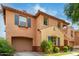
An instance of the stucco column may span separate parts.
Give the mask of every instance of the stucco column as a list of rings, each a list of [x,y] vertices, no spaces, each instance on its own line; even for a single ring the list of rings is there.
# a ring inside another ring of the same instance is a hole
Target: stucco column
[[[58,37],[56,37],[56,46],[58,46]]]
[[[8,37],[7,38],[8,43],[12,46],[12,40],[10,36]]]
[[[68,40],[68,42],[68,47],[70,44]]]

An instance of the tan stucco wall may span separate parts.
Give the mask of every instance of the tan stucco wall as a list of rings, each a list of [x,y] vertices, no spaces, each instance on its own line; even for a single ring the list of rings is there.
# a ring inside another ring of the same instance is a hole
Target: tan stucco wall
[[[68,40],[68,44],[69,46],[73,43],[69,43],[73,41],[74,43],[75,35],[75,30],[69,26],[67,26],[67,29],[63,30],[65,37],[65,38],[63,39]],[[72,36],[73,34],[73,38],[71,35],[71,31],[73,31]]]
[[[61,44],[59,45],[63,46],[64,44],[64,38],[63,34],[60,29],[56,28],[58,30],[54,31],[53,30],[52,26],[58,27],[57,26],[59,22],[60,22],[61,26],[61,30],[63,27],[63,25],[68,25],[62,22],[63,21],[59,21],[55,19],[42,14],[41,14],[37,17],[36,22],[36,45],[39,46],[40,46],[41,42],[44,38],[47,39],[48,37],[48,35],[55,35],[61,38]],[[44,20],[44,16],[47,17],[48,17],[48,25],[45,25],[43,24]],[[42,32],[37,31],[39,28],[41,31]],[[46,38],[45,36],[46,34]],[[49,28],[48,29],[48,27],[49,27]],[[50,32],[50,30],[51,30],[51,31]],[[58,34],[58,32],[59,32],[59,33]],[[38,33],[39,33],[39,34],[38,35]]]
[[[40,46],[41,42],[41,32],[37,30],[39,29],[39,30],[47,28],[52,26],[56,26],[57,24],[57,20],[53,19],[52,20],[49,16],[48,19],[48,25],[47,26],[43,24],[44,20],[44,16],[47,16],[45,15],[40,14],[37,18],[36,21],[36,46]],[[44,36],[44,35],[43,34],[43,36]]]
[[[56,27],[52,26],[54,27],[51,27],[41,30],[41,42],[44,40],[48,40],[48,36],[55,36],[60,37],[60,46],[64,46],[64,36],[62,32],[60,32],[60,30]],[[54,31],[54,29],[55,29],[55,30]]]
[[[67,34],[67,36],[71,39],[69,40],[73,41],[75,36],[75,31],[71,28],[68,27]],[[71,31],[73,31],[73,38],[71,35]]]
[[[49,17],[48,18],[48,25],[46,25],[48,26],[44,25],[43,21],[44,23],[44,16],[47,16],[45,15],[40,14],[37,18],[36,22],[37,22],[36,26],[37,24],[37,29],[42,29],[52,26],[57,26],[57,20],[53,19]]]
[[[27,37],[35,39],[35,30],[34,32],[35,28],[35,19],[31,17],[30,16],[31,20],[31,28],[25,28],[19,27],[15,25],[14,17],[15,13],[10,11],[6,10],[6,34],[7,38],[11,44],[11,37],[14,36],[22,36],[20,37],[24,36],[22,37]],[[23,15],[23,16],[28,17],[28,14],[27,16]],[[35,40],[34,42],[33,40],[33,46],[34,44]]]
[[[24,28],[16,26],[14,22],[14,15],[17,13],[7,10],[6,11],[6,33],[7,39],[10,43],[11,45],[11,38],[13,35],[13,37],[15,36],[19,36],[23,37],[21,36],[26,37],[33,38],[33,46],[40,46],[42,40],[44,39],[48,40],[47,39],[49,35],[56,36],[60,37],[61,41],[60,45],[63,46],[64,45],[64,41],[65,37],[64,39],[64,34],[60,31],[61,30],[57,28],[57,25],[59,21],[53,18],[49,17],[48,18],[48,25],[47,26],[43,24],[44,18],[44,16],[47,16],[45,15],[40,14],[37,18],[34,18],[30,16],[21,14],[22,16],[26,17],[30,17],[31,19],[31,28]],[[64,24],[61,20],[60,22],[61,24],[61,29],[65,23]],[[54,32],[53,27],[56,27],[56,29]],[[70,34],[69,32],[68,35]],[[66,23],[66,25],[67,25],[67,24]],[[49,27],[49,28],[48,29],[48,27]]]
[[[79,31],[75,31],[75,36],[74,43],[75,41],[75,46],[79,46]]]

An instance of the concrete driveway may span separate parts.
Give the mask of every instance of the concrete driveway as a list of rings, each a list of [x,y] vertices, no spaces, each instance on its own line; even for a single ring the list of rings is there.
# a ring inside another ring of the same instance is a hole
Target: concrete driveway
[[[36,52],[17,52],[13,55],[16,56],[42,56],[42,53]]]

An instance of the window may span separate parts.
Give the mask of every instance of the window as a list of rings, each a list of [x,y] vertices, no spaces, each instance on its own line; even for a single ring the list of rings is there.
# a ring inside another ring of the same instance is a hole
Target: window
[[[15,25],[19,25],[19,16],[17,15],[15,15]]]
[[[56,38],[54,37],[52,37],[53,41],[52,39],[54,45],[56,45]]]
[[[71,31],[71,37],[73,37],[73,31]]]
[[[57,28],[61,28],[61,24],[59,22],[57,26],[59,27]]]
[[[53,37],[52,36],[48,36],[48,41],[52,40],[50,41],[52,41]]]
[[[27,21],[28,27],[31,27],[31,19],[29,18],[27,18]]]
[[[53,27],[54,32],[55,31],[55,27]]]
[[[58,46],[60,46],[60,38],[58,36]]]
[[[48,25],[48,18],[46,17],[44,17],[44,25]]]
[[[48,36],[48,41],[52,40],[51,39],[51,36]]]
[[[26,21],[27,19],[25,17],[19,16],[19,26],[27,27],[27,22]]]
[[[54,46],[55,44],[56,46],[56,38],[52,36],[48,36],[48,41],[51,40]]]
[[[22,16],[16,15],[15,16],[15,25],[17,25],[23,27],[31,27],[31,21],[30,17],[27,18]]]
[[[60,46],[60,38],[58,37],[48,36],[48,41],[51,40],[53,44],[53,45],[58,46]]]

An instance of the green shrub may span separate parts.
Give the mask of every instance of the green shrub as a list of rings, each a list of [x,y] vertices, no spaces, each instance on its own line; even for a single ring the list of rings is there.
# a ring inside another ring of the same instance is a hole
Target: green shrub
[[[47,46],[47,51],[48,53],[52,53],[53,51],[52,52],[53,48],[53,44],[51,40],[46,43],[48,43]]]
[[[50,41],[46,41],[44,40],[41,44],[42,51],[46,53],[51,53],[53,48],[52,42]]]
[[[68,47],[66,46],[64,46],[64,52],[67,52],[68,51]]]
[[[57,53],[61,50],[60,49],[59,47],[54,47],[53,52]]]
[[[72,51],[73,51],[73,47],[69,47],[69,50]]]
[[[47,46],[48,45],[47,41],[43,40],[41,44],[41,48],[43,52],[46,52]]]
[[[9,45],[7,41],[2,38],[0,38],[0,55],[3,55],[8,56],[13,54],[14,53],[14,49]]]

